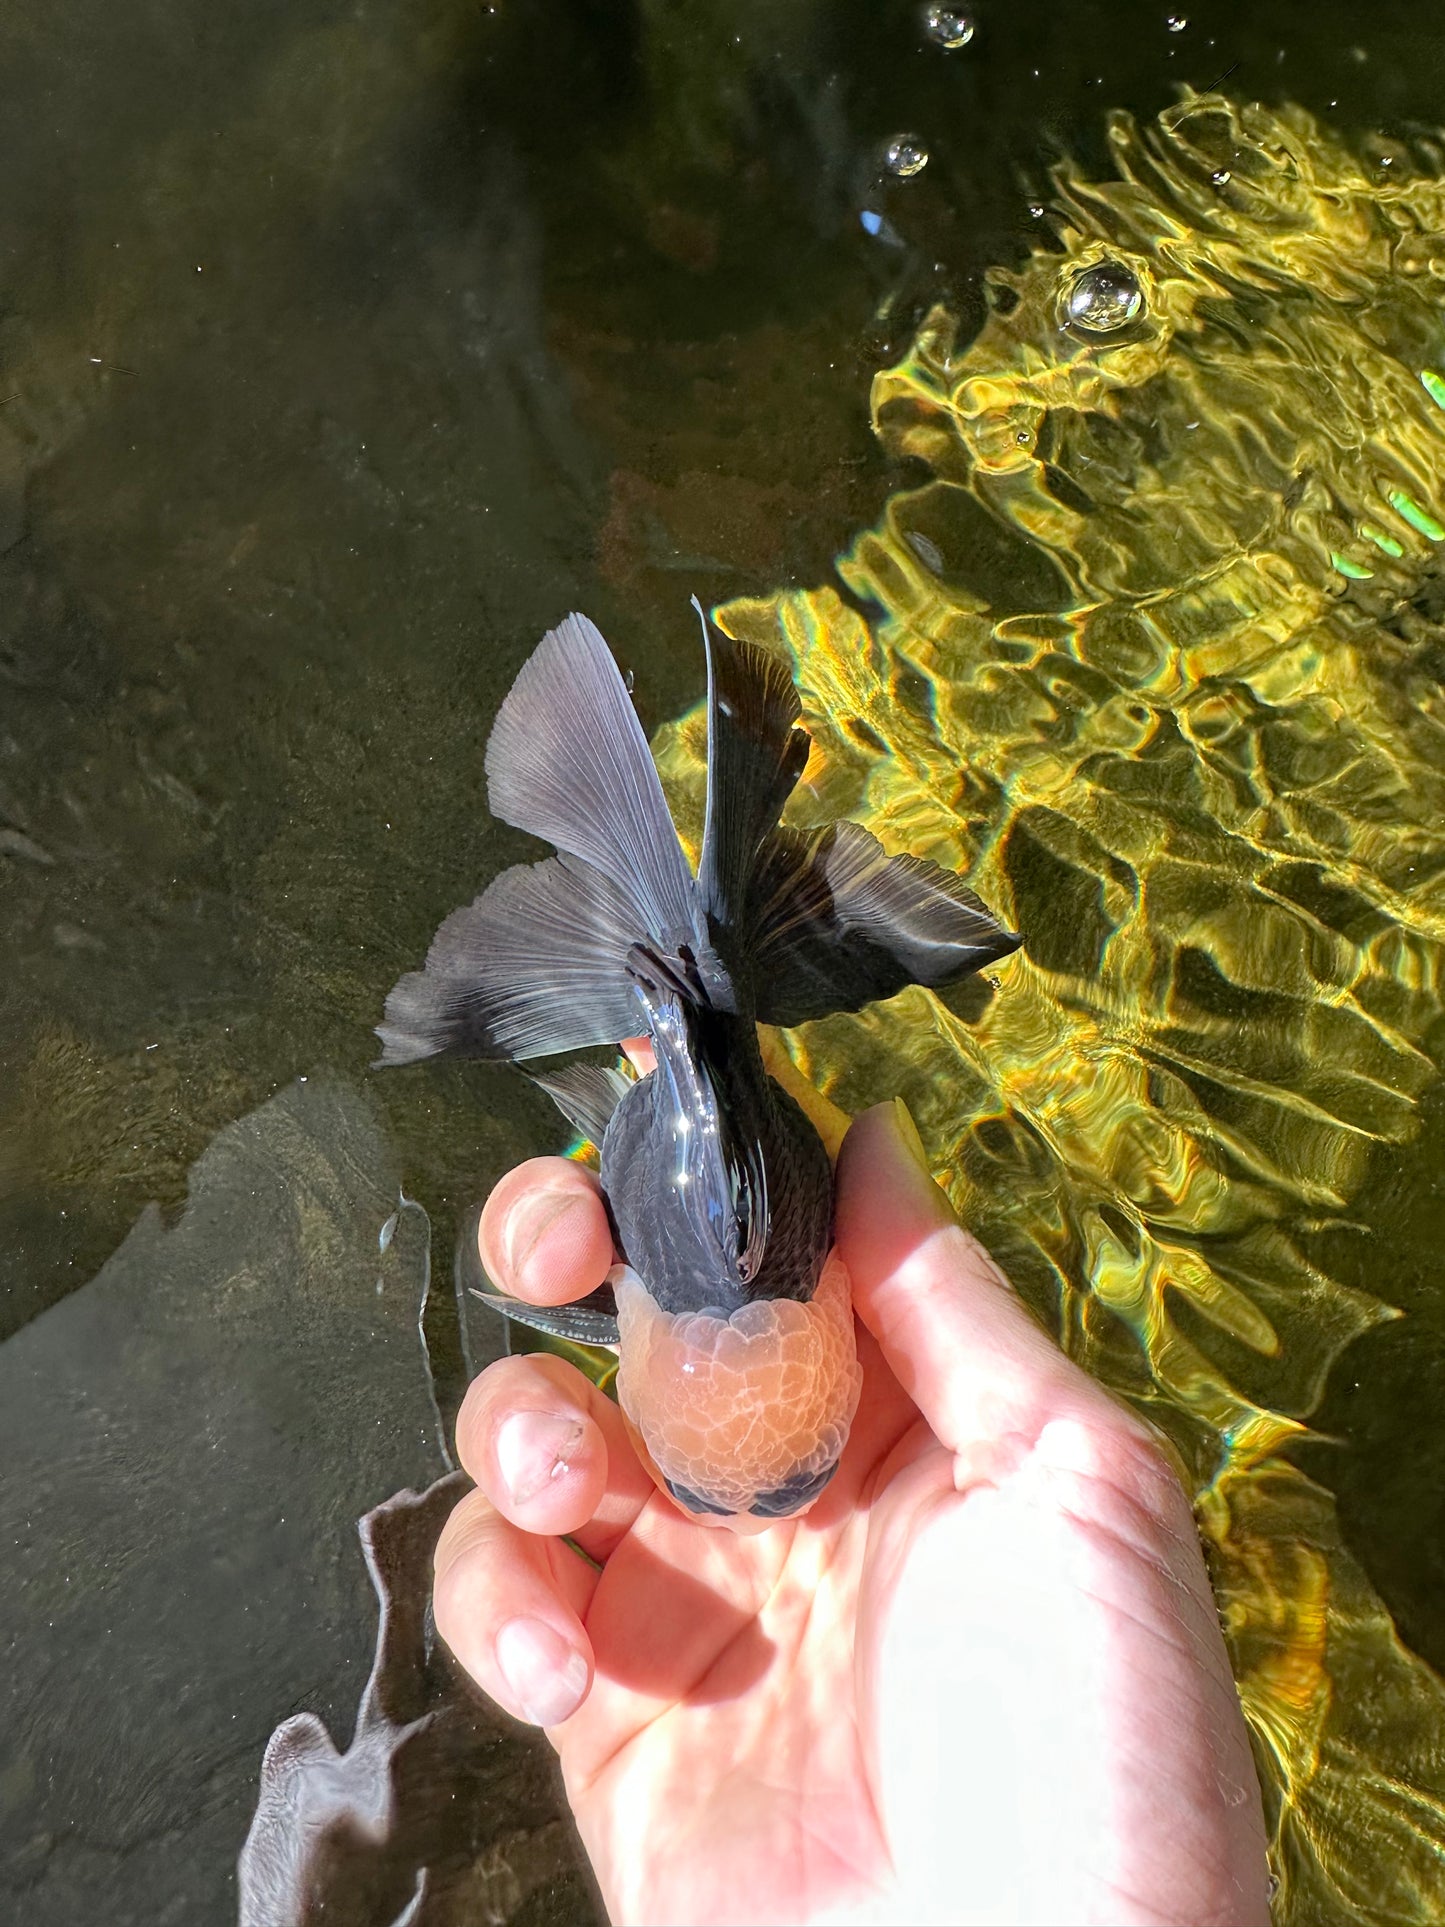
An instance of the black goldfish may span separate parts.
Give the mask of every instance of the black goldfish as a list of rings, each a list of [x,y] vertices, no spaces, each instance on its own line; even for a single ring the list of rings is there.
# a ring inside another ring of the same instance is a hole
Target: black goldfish
[[[581,1063],[539,1078],[567,1116],[601,1147],[601,1184],[623,1261],[585,1304],[544,1310],[489,1296],[507,1315],[564,1337],[620,1345],[618,1396],[664,1487],[688,1512],[765,1520],[802,1512],[829,1481],[842,1449],[860,1389],[847,1276],[832,1247],[832,1183],[827,1154],[810,1120],[764,1069],[755,1025],[792,1025],[890,996],[907,985],[947,986],[1018,947],[956,876],[914,856],[888,856],[872,834],[849,821],[801,834],[778,820],[811,749],[791,676],[782,660],[703,625],[708,664],[708,783],[701,861],[692,875],[628,690],[598,629],[575,613],[540,642],[501,707],[486,751],[489,801],[495,815],[554,844],[558,856],[510,869],[440,927],[423,968],[396,983],[379,1029],[385,1066],[437,1055],[529,1060],[648,1034],[657,1072],[634,1083],[618,1071]]]

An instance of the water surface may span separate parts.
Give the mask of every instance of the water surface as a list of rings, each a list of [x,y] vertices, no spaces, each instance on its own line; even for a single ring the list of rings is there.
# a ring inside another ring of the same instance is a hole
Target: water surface
[[[490,715],[541,630],[572,606],[588,610],[635,673],[643,716],[661,725],[697,699],[702,673],[687,596],[716,604],[839,583],[835,562],[922,471],[871,433],[867,392],[939,301],[967,341],[985,320],[984,270],[1024,259],[1059,151],[1105,169],[1105,111],[1157,115],[1181,82],[1308,108],[1345,134],[1405,136],[1437,116],[1445,52],[1417,9],[1222,5],[1158,6],[980,9],[974,39],[953,53],[928,42],[912,6],[658,7],[251,4],[225,15],[184,0],[116,11],[68,0],[0,15],[4,164],[0,177],[0,855],[7,994],[0,1007],[0,1408],[7,1416],[5,1539],[17,1545],[0,1790],[8,1888],[27,1921],[226,1919],[266,1733],[291,1712],[315,1709],[344,1740],[370,1654],[374,1610],[351,1524],[366,1507],[445,1469],[414,1325],[424,1267],[418,1219],[378,1247],[400,1188],[425,1204],[439,1280],[468,1211],[507,1164],[560,1142],[551,1110],[505,1070],[446,1068],[373,1079],[371,1023],[443,914],[528,850],[484,811],[480,765]],[[1410,1314],[1373,1330],[1335,1363],[1296,1459],[1336,1497],[1344,1541],[1410,1649],[1445,1666],[1439,1407],[1445,1328],[1436,1282],[1442,1107],[1430,1080],[1401,1091],[1415,1122],[1375,1150],[1346,1211],[1320,1210],[1315,1255],[1332,1278]],[[970,566],[996,609],[1046,605],[1052,577],[1035,549],[981,533]],[[545,1830],[554,1811],[539,1753],[509,1739],[495,1837]],[[463,1345],[443,1291],[427,1320],[442,1407],[465,1381]],[[579,1919],[588,1904],[561,1851],[514,1906]],[[880,157],[906,131],[929,153],[921,173],[893,179]]]

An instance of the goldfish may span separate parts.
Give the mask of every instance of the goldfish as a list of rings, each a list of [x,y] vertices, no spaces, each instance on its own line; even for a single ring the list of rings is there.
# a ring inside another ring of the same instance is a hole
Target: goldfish
[[[625,680],[597,627],[575,613],[542,638],[501,705],[485,752],[492,813],[553,845],[557,855],[509,869],[440,925],[422,969],[402,976],[386,1000],[380,1064],[399,1065],[438,1055],[531,1061],[647,1035],[657,1068],[638,1080],[599,1063],[575,1062],[536,1076],[571,1122],[600,1148],[600,1182],[621,1259],[599,1292],[577,1305],[542,1309],[490,1292],[486,1300],[515,1320],[564,1337],[618,1347],[617,1399],[655,1481],[686,1514],[747,1529],[807,1511],[835,1473],[861,1392],[849,1278],[832,1244],[832,1167],[814,1124],[764,1067],[757,1024],[788,1026],[890,997],[910,984],[945,988],[1014,951],[1022,939],[1000,925],[958,875],[911,855],[889,855],[872,833],[847,820],[800,832],[780,820],[812,747],[790,671],[781,657],[710,627],[699,606],[707,662],[707,783],[700,861],[691,869]]]

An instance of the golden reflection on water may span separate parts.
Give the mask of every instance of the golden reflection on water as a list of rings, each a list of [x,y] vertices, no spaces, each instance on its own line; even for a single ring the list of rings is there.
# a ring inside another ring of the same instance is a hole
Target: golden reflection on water
[[[1300,111],[1245,108],[1194,96],[1150,126],[1110,121],[1116,180],[1091,183],[1066,163],[1054,181],[1058,247],[994,278],[994,312],[970,344],[935,310],[904,360],[874,380],[873,423],[888,448],[927,467],[838,564],[844,586],[727,604],[722,626],[792,653],[816,745],[793,811],[800,822],[855,816],[885,841],[961,870],[1027,942],[975,999],[916,993],[797,1034],[807,1073],[850,1108],[901,1089],[963,1214],[1053,1321],[1070,1352],[1169,1431],[1192,1469],[1222,1612],[1268,1788],[1282,1921],[1436,1920],[1445,1872],[1445,1688],[1404,1646],[1339,1534],[1330,1498],[1279,1454],[1303,1430],[1336,1357],[1391,1309],[1326,1276],[1301,1241],[1349,1208],[1376,1148],[1409,1140],[1440,1034],[1445,844],[1445,575],[1445,156],[1429,147],[1353,154]],[[1066,325],[1077,277],[1105,265],[1143,296],[1136,312],[1087,337]],[[702,745],[696,716],[663,733],[659,759],[680,810],[697,809]]]

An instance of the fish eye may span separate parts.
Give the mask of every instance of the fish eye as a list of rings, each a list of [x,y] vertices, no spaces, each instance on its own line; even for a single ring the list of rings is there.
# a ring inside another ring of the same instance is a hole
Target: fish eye
[[[1116,333],[1139,319],[1145,309],[1145,296],[1138,277],[1120,261],[1105,260],[1079,271],[1065,287],[1061,303],[1063,324],[1084,336],[1093,337]]]

